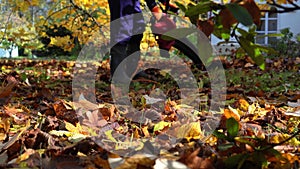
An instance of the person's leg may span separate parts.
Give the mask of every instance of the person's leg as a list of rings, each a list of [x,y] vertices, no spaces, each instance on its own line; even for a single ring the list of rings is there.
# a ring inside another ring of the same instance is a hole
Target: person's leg
[[[110,53],[111,57],[110,62],[110,69],[111,77],[113,76],[117,68],[120,64],[127,56],[126,52],[127,46],[127,44],[124,44],[120,43],[118,44],[117,44],[112,47],[111,48]]]
[[[129,55],[139,50],[139,46],[141,37],[137,39],[134,35],[138,33],[142,33],[144,29],[144,23],[142,15],[139,15],[141,12],[139,0],[109,0],[110,9],[111,15],[111,46],[112,44],[111,51],[111,78],[120,64],[128,55]],[[127,77],[131,76],[135,70],[139,59],[139,55],[135,54],[134,56],[130,58],[128,62],[125,63],[119,68],[124,70],[119,73],[128,74]],[[131,15],[136,14],[138,15]],[[127,66],[125,65],[130,64]]]
[[[140,44],[142,37],[142,35],[136,35],[132,37],[131,38],[128,44],[126,53],[127,53],[126,66],[126,71],[130,78],[131,77],[132,77],[136,70],[137,69],[140,58]]]

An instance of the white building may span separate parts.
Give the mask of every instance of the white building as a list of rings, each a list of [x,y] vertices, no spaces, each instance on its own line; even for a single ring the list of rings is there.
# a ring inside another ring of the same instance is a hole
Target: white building
[[[264,45],[268,45],[279,37],[271,37],[265,36],[263,35],[273,34],[279,34],[282,29],[286,28],[290,28],[290,30],[293,34],[295,36],[299,34],[300,34],[300,10],[297,10],[292,12],[286,13],[265,13],[265,15],[261,17],[261,24],[259,28],[257,30],[258,35],[262,35],[260,38],[256,38],[256,43]],[[234,47],[232,44],[228,45],[224,45],[218,46],[217,44],[222,41],[214,36],[212,36],[211,39],[212,43],[215,47],[217,52],[222,50],[222,54],[230,54],[230,50],[237,47],[237,43]],[[300,6],[300,1],[295,2],[296,4]],[[289,5],[283,5],[289,7],[293,7],[292,5],[288,6]],[[236,39],[232,39],[233,42]]]
[[[18,52],[18,48],[16,47],[15,47],[12,49],[7,50],[3,48],[1,48],[1,43],[0,46],[0,58],[10,58],[10,51],[8,50],[12,50],[11,53],[11,57],[13,58],[14,57],[18,57],[19,56]]]

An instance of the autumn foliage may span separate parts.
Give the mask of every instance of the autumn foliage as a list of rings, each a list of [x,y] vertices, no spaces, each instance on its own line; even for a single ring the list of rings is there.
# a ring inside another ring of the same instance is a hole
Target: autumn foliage
[[[239,59],[222,57],[222,63],[227,72],[226,106],[212,111],[206,109],[210,104],[211,89],[207,72],[190,67],[198,80],[201,103],[199,109],[183,104],[180,98],[180,90],[168,73],[153,70],[149,70],[155,77],[157,81],[142,78],[133,81],[128,94],[134,107],[141,110],[141,114],[136,114],[128,109],[118,109],[113,103],[109,81],[109,61],[75,63],[74,61],[50,60],[34,60],[26,59],[20,60],[0,59],[0,166],[4,168],[110,168],[169,168],[176,167],[196,169],[201,168],[214,169],[233,168],[250,169],[255,168],[290,169],[299,168],[300,141],[299,120],[300,116],[299,71],[300,58],[277,58],[264,62],[263,54],[272,50],[255,44],[256,28],[260,23],[261,11],[270,10],[270,5],[277,4],[278,10],[292,9],[294,8],[282,8],[284,4],[291,4],[295,1],[281,0],[271,0],[262,5],[253,0],[230,1],[224,0],[222,4],[207,0],[199,1],[179,0],[173,2],[181,9],[177,15],[196,25],[207,37],[213,35],[226,41],[233,35],[242,46],[236,53],[245,56]],[[35,54],[43,56],[76,55],[96,31],[104,45],[109,43],[108,33],[109,15],[107,0],[1,0],[1,13],[0,42],[25,49],[28,54]],[[95,79],[96,91],[85,88],[76,100],[72,100],[72,79],[75,74],[90,70],[96,66],[98,67]],[[141,47],[145,51],[157,45],[150,29],[146,29]],[[155,98],[155,92],[160,92],[160,87],[168,98],[164,100]],[[218,122],[213,131],[208,133],[210,127],[207,122]],[[93,92],[96,96],[96,103],[88,99]],[[166,147],[158,152],[153,145]],[[144,116],[144,121],[137,123],[136,119]],[[140,154],[143,151],[157,156]],[[176,72],[185,77],[187,72]],[[84,68],[76,73],[75,67]],[[245,25],[248,29],[239,28],[239,25]],[[259,70],[254,64],[260,65]]]

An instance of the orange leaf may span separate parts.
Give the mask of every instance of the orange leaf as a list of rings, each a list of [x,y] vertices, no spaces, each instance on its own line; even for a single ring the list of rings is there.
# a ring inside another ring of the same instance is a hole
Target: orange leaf
[[[240,120],[240,115],[239,115],[237,110],[232,108],[228,109],[226,109],[228,108],[224,109],[224,115],[226,118],[227,119],[231,118],[231,117],[235,119],[235,120],[239,122]]]
[[[137,128],[134,129],[133,137],[136,138],[140,138],[139,132]]]

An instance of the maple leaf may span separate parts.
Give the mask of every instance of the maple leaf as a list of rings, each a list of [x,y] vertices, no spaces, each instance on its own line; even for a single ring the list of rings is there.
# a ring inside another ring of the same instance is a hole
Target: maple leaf
[[[96,110],[92,112],[88,111],[86,112],[87,120],[86,117],[83,121],[83,124],[93,128],[98,127],[102,127],[106,125],[107,124],[108,124],[106,120],[104,119],[99,118],[99,113],[98,110]],[[101,118],[103,116],[101,115],[100,115]]]

